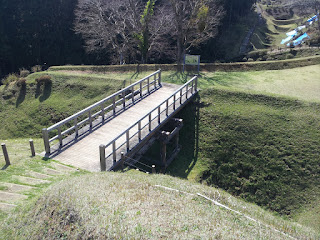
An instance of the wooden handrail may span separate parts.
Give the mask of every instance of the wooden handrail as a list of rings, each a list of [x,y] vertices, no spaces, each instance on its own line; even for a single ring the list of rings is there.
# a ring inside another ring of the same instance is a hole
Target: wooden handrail
[[[115,116],[117,104],[121,103],[123,109],[127,108],[126,107],[126,100],[128,97],[132,101],[133,105],[135,100],[134,98],[136,93],[141,94],[138,96],[143,97],[142,93],[144,88],[147,88],[147,93],[150,94],[150,86],[154,88],[151,89],[156,89],[157,85],[161,88],[161,69],[155,72],[128,86],[105,98],[78,112],[55,124],[47,128],[44,128],[42,131],[46,154],[50,154],[50,142],[51,142],[59,138],[60,146],[62,146],[62,142],[63,136],[70,132],[70,131],[75,130],[75,137],[78,137],[79,126],[88,121],[91,130],[93,126],[93,119],[100,115],[102,116],[101,121],[104,122],[104,117],[106,110],[112,107],[113,116]],[[64,131],[61,130],[61,127],[69,123],[72,122],[73,126]],[[49,139],[49,132],[58,129],[58,134],[53,137]],[[89,116],[80,122],[78,122],[79,118],[84,116],[87,115]],[[104,105],[108,101],[112,101],[111,105],[105,106]],[[98,112],[93,113],[95,108],[100,107]],[[135,86],[139,86],[139,90],[134,91]],[[119,101],[115,99],[120,96],[122,97]],[[153,81],[149,81],[151,77],[155,77]],[[142,83],[147,80],[147,85]],[[129,92],[129,94],[125,93]]]
[[[187,100],[188,98],[188,92],[191,91],[191,95],[190,97],[197,93],[197,82],[198,76],[195,76],[182,86],[176,90],[176,91],[160,104],[145,115],[137,121],[130,127],[125,130],[114,139],[105,145],[100,145],[105,147],[105,149],[112,145],[112,153],[105,157],[105,160],[112,155],[114,162],[116,155],[116,151],[120,149],[122,146],[126,145],[126,151],[129,152],[130,150],[130,144],[129,142],[132,137],[138,134],[139,141],[141,141],[141,131],[144,127],[149,126],[149,132],[152,132],[151,125],[152,121],[157,118],[158,125],[161,123],[160,115],[164,112],[166,113],[166,117],[168,117],[168,110],[171,105],[173,106],[173,110],[176,110],[176,101],[180,99],[180,106],[182,103],[182,98],[185,94]],[[125,135],[126,141],[120,145],[121,146],[116,147],[116,141],[124,136]],[[129,133],[132,129],[138,125],[138,130],[130,139]],[[150,115],[154,112],[157,112],[157,114],[153,119]],[[143,126],[141,124],[143,120],[147,120],[147,124]],[[161,112],[161,106],[165,104],[165,109]],[[169,101],[173,98],[173,103],[169,105]],[[176,98],[176,94],[180,94],[177,100]],[[183,93],[184,88],[187,90]],[[189,88],[190,83],[191,83],[191,87]],[[102,161],[102,159],[99,160]]]

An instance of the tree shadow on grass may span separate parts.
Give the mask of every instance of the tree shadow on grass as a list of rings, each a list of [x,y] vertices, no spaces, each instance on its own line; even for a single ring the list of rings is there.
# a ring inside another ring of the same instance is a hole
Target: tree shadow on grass
[[[44,85],[40,84],[37,84],[36,88],[35,97],[36,98],[40,97],[39,98],[39,101],[42,102],[49,98],[51,94],[52,90],[52,84],[51,82],[48,82],[44,83]],[[40,90],[43,88],[43,91]]]
[[[25,84],[21,86],[20,90],[19,95],[16,101],[16,107],[17,107],[25,100],[26,92],[26,86]]]
[[[176,71],[175,73],[168,75],[168,77],[167,78],[170,83],[179,84],[183,84],[190,80],[190,79],[196,75],[199,75],[197,76],[201,77],[201,75],[197,73],[193,72],[186,72]]]

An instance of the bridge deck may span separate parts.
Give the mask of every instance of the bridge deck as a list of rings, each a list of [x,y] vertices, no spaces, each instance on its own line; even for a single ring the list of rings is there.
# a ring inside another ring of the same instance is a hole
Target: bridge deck
[[[120,114],[115,118],[106,123],[85,137],[79,140],[54,156],[52,158],[66,164],[67,164],[87,170],[95,172],[100,171],[99,145],[106,144],[114,139],[133,124],[160,104],[177,90],[181,86],[170,84],[165,84],[164,82],[163,86]]]

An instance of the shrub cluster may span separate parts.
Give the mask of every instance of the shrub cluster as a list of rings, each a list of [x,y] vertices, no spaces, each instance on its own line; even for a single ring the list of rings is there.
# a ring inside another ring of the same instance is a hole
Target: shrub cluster
[[[19,69],[20,75],[20,77],[24,78],[28,76],[30,73],[30,71],[26,69],[22,68],[23,69]]]
[[[20,78],[20,79],[16,81],[17,86],[19,87],[26,86],[26,79],[24,78]]]
[[[19,78],[17,74],[10,74],[1,82],[5,85],[9,85],[11,82],[15,82],[19,80]]]
[[[33,73],[42,71],[42,69],[41,65],[36,65],[32,67],[31,70]]]

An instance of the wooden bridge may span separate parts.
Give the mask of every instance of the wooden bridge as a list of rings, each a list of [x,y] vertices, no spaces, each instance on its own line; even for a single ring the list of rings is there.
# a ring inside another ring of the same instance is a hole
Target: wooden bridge
[[[157,132],[184,106],[188,103],[197,92],[197,75],[182,86],[171,84],[161,82],[161,70],[158,71],[96,103],[77,113],[49,127],[42,130],[45,149],[45,156],[73,166],[92,171],[99,171],[110,170],[119,165],[124,156],[132,157],[134,153],[138,150]]]

